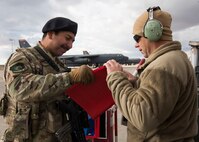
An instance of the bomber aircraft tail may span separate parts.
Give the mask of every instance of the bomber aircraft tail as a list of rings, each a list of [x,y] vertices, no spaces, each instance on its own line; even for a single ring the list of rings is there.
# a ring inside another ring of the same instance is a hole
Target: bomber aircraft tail
[[[24,39],[19,39],[19,44],[20,48],[27,48],[32,46]]]

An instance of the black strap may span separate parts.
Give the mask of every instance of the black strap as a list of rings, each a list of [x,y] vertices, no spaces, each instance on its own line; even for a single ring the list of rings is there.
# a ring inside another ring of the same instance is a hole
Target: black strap
[[[33,47],[38,51],[41,56],[48,62],[50,66],[58,72],[61,70],[59,68],[52,59],[38,46]]]

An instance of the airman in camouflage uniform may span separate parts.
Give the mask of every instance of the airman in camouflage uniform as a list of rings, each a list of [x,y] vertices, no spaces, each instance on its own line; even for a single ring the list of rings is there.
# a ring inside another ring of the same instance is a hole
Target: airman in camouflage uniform
[[[42,30],[44,34],[42,40],[37,43],[39,44],[35,47],[17,49],[15,53],[9,58],[5,66],[5,80],[6,86],[7,108],[5,117],[9,127],[5,132],[4,137],[4,142],[28,142],[54,142],[58,141],[55,135],[56,131],[65,124],[70,122],[59,108],[58,100],[68,100],[67,96],[64,93],[66,89],[75,83],[88,83],[92,82],[93,78],[92,70],[88,67],[84,65],[79,68],[75,69],[70,72],[66,72],[66,67],[57,57],[63,54],[72,47],[77,30],[77,23],[74,22],[66,18],[61,17],[57,17],[48,21],[44,26]],[[68,133],[65,142],[72,142],[70,133]]]

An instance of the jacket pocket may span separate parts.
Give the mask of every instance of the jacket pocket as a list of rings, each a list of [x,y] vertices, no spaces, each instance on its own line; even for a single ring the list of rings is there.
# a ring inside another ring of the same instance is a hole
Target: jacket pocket
[[[28,139],[29,137],[30,130],[29,127],[30,112],[31,108],[28,106],[23,107],[25,108],[20,108],[15,116],[13,124],[13,132],[15,136],[16,137],[24,139]]]

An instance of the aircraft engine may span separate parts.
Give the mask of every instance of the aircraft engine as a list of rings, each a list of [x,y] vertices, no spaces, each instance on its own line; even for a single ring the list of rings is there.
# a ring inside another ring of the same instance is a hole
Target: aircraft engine
[[[92,61],[88,58],[77,58],[79,59],[75,59],[74,62],[76,63],[83,64],[87,64],[91,62]]]

